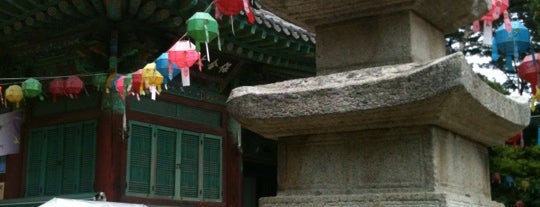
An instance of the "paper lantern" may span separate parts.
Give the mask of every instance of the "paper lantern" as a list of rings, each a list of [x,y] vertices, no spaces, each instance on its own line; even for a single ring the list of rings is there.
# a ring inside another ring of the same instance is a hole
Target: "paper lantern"
[[[243,9],[250,23],[254,23],[255,19],[253,13],[249,4],[249,0],[215,0],[216,9],[215,10],[215,15],[217,19],[221,19],[221,15],[230,16],[231,18],[231,23],[232,21],[232,17],[237,15],[238,15]]]
[[[480,17],[483,22],[483,44],[490,46],[492,45],[492,38],[493,28],[492,26],[493,22],[499,18],[501,14],[504,14],[504,23],[506,30],[511,30],[510,20],[508,16],[507,11],[509,4],[508,0],[492,0],[491,8],[484,16]],[[478,32],[480,29],[480,24],[478,20],[473,23],[473,32]]]
[[[112,83],[113,85],[116,77],[117,78],[119,76],[118,73],[112,73],[108,75],[106,79],[105,85],[105,89],[106,93],[110,93],[111,89],[115,90],[115,87],[112,87]]]
[[[509,7],[509,0],[492,0],[491,12],[494,18],[494,19],[498,19],[500,16],[502,14],[507,11],[507,10]]]
[[[132,85],[130,93],[131,95],[135,95],[137,98],[137,100],[140,100],[140,95],[144,95],[144,85],[142,77],[142,69],[140,69],[132,73],[131,85]]]
[[[142,78],[143,82],[145,85],[149,90],[151,94],[151,99],[155,101],[156,95],[157,93],[158,95],[161,91],[161,85],[163,82],[163,78],[162,74],[157,71],[156,68],[156,64],[154,63],[148,63],[142,70]]]
[[[37,80],[33,78],[29,78],[22,83],[22,88],[24,96],[30,98],[38,97],[39,96],[42,101],[43,99],[42,95],[41,97],[42,89],[42,84]]]
[[[167,89],[167,85],[169,81],[170,80],[171,80],[180,73],[180,69],[173,64],[169,64],[168,55],[169,54],[167,52],[163,53],[155,60],[156,65],[156,69],[163,75],[168,74],[168,78],[163,79],[163,83],[166,89]]]
[[[107,74],[99,74],[92,77],[92,83],[96,88],[98,92],[99,90],[100,92],[101,88],[105,88],[105,87],[107,80]]]
[[[525,191],[526,191],[528,190],[530,186],[530,182],[527,180],[521,180],[520,184],[520,188]]]
[[[187,31],[188,35],[194,39],[196,44],[196,50],[200,53],[200,43],[203,42],[205,43],[208,62],[210,58],[208,46],[208,42],[209,42],[219,36],[218,24],[216,20],[209,14],[205,12],[197,12],[187,20]],[[220,41],[218,41],[219,50],[221,50],[220,45]]]
[[[124,99],[125,99],[125,90],[126,92],[125,83],[125,76],[121,75],[120,78],[116,79],[115,84],[114,83],[116,91],[119,93],[121,98]]]
[[[492,183],[501,184],[501,177],[500,173],[495,172],[495,173],[492,174]]]
[[[510,176],[505,176],[505,184],[508,186],[514,186],[515,184],[514,179]]]
[[[130,91],[131,91],[132,87],[132,73],[128,73],[130,74],[125,75],[124,82],[124,96],[127,96]]]
[[[170,64],[172,63],[181,69],[182,79],[183,86],[190,86],[189,73],[189,68],[198,61],[199,63],[199,70],[202,71],[202,64],[200,58],[200,53],[196,51],[195,45],[189,41],[184,40],[180,40],[175,43],[168,51],[168,59]],[[169,66],[172,67],[174,66]]]
[[[15,103],[16,104],[16,108],[19,108],[20,104],[21,99],[22,101],[23,96],[23,92],[21,87],[17,85],[11,85],[6,89],[5,96],[6,100],[11,103]]]
[[[525,52],[529,49],[531,44],[530,39],[530,33],[528,29],[521,23],[517,21],[512,21],[511,23],[512,29],[509,33],[502,24],[495,32],[495,36],[493,40],[492,57],[493,61],[497,61],[500,53],[506,57],[506,73],[514,73],[516,72],[513,66],[512,61],[518,58],[520,54]]]
[[[49,83],[49,91],[53,96],[53,102],[56,102],[56,97],[59,96],[63,96],[65,93],[65,89],[64,82],[66,82],[62,79],[58,78],[53,80]]]
[[[67,95],[71,98],[76,98],[82,90],[84,86],[84,84],[82,80],[79,77],[75,76],[72,76],[68,77],[64,84],[65,84],[65,91]]]
[[[525,56],[521,63],[518,67],[518,76],[529,83],[530,83],[532,92],[532,94],[536,94],[536,87],[538,84],[538,74],[540,71],[540,54],[536,53],[537,54]]]
[[[523,148],[523,133],[521,132],[511,137],[506,140],[506,143],[509,144],[513,145],[514,147],[517,146],[518,141]]]

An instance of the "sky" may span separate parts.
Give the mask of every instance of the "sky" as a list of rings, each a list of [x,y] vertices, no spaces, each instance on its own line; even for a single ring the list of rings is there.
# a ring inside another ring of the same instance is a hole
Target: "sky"
[[[495,81],[502,84],[503,83],[508,79],[507,74],[506,74],[499,69],[489,68],[483,68],[479,66],[480,64],[485,63],[489,63],[492,57],[488,56],[483,56],[475,55],[473,56],[465,56],[466,59],[468,63],[472,64],[472,70],[477,73],[479,73],[486,76],[490,80]],[[529,99],[531,95],[532,94],[524,92],[521,96],[517,90],[515,91],[509,91],[512,93],[508,96],[519,99],[522,101],[524,101],[520,99]]]

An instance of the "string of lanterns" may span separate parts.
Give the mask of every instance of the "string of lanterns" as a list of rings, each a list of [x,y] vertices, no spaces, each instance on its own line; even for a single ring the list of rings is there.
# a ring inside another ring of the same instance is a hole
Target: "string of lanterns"
[[[540,100],[540,86],[538,82],[538,77],[540,70],[540,54],[535,52],[531,40],[531,36],[528,28],[518,21],[511,21],[508,14],[509,0],[492,0],[492,8],[480,19],[484,22],[483,33],[483,44],[487,46],[492,46],[492,60],[496,61],[501,57],[505,59],[505,72],[511,74],[518,74],[519,80],[530,84],[531,92],[531,97],[530,106],[532,111],[535,111],[535,103]],[[492,28],[492,22],[498,19],[501,16],[503,16],[503,24],[494,31]],[[473,32],[478,32],[480,28],[479,20],[473,23]],[[522,55],[529,53],[520,62],[519,59]],[[522,85],[518,82],[518,86]],[[521,87],[520,94],[522,89]]]
[[[215,17],[220,19],[223,15],[233,17],[244,11],[250,23],[254,23],[255,19],[250,5],[249,0],[214,0],[204,12],[197,12],[186,21],[187,27],[187,32],[167,51],[163,53],[153,62],[146,64],[146,66],[131,73],[124,75],[116,73],[106,74],[94,74],[85,76],[92,76],[91,83],[100,91],[104,85],[105,93],[118,92],[121,98],[125,99],[127,95],[136,96],[139,101],[141,96],[147,95],[145,91],[149,91],[152,101],[163,91],[161,85],[168,89],[167,83],[179,74],[182,78],[182,86],[190,86],[190,80],[189,69],[197,62],[199,71],[202,71],[201,44],[205,43],[206,58],[210,63],[210,56],[208,43],[217,38],[218,40],[218,49],[221,50],[221,42],[219,38],[219,26],[216,20],[208,12],[212,5],[215,5]],[[18,109],[23,98],[38,98],[44,101],[42,83],[36,78],[27,78],[21,85],[15,84],[10,85],[5,91],[5,96],[2,92],[2,88],[0,85],[0,97],[5,97],[5,103],[2,99],[2,104],[12,103]],[[48,83],[48,90],[52,97],[53,102],[56,102],[57,97],[66,96],[72,98],[76,98],[84,88],[84,83],[76,74],[68,77],[56,77]],[[195,44],[188,40],[188,37],[194,40]]]

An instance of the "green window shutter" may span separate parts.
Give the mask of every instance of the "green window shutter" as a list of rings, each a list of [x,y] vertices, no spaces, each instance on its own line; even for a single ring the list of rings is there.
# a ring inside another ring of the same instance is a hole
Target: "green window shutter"
[[[155,190],[154,194],[161,196],[174,196],[174,191],[175,179],[174,172],[175,174],[176,152],[176,142],[177,132],[171,129],[157,128],[157,154],[155,170],[156,175],[155,180]]]
[[[63,129],[64,140],[63,161],[62,188],[62,194],[66,194],[77,193],[79,188],[80,159],[81,155],[81,124],[68,124]]]
[[[221,200],[221,168],[222,146],[221,139],[222,138],[210,135],[204,135],[203,156],[203,200]]]
[[[45,160],[46,135],[44,130],[32,130],[29,137],[28,144],[28,155],[27,168],[26,185],[25,196],[37,196],[42,195],[44,186],[44,182],[45,178],[44,176],[45,168]]]
[[[196,133],[184,132],[181,138],[181,158],[180,189],[180,193],[181,197],[188,198],[198,198],[198,194],[199,156],[199,134]]]
[[[79,191],[80,193],[89,192],[94,192],[95,167],[96,145],[97,130],[97,126],[95,121],[91,121],[82,123],[81,136],[81,141],[82,149],[81,147],[80,170],[80,180]]]
[[[56,195],[60,194],[62,179],[62,168],[63,162],[62,158],[63,140],[62,134],[60,128],[55,127],[46,129],[47,133],[47,146],[46,154],[47,162],[46,160],[45,184],[44,195]]]
[[[151,157],[152,155],[151,151],[152,129],[151,125],[135,123],[131,123],[130,127],[130,131],[128,155],[128,185],[127,192],[132,193],[149,194],[150,190]]]

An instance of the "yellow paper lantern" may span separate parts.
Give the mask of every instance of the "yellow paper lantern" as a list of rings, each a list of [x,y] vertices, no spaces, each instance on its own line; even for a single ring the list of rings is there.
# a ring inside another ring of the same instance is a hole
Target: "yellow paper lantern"
[[[156,69],[156,64],[154,63],[148,63],[142,70],[142,77],[145,87],[148,87],[152,97],[150,98],[154,100],[155,98],[156,92],[158,95],[161,91],[161,84],[163,84],[163,75],[157,70]]]
[[[6,100],[12,103],[14,103],[16,104],[16,108],[19,108],[20,105],[19,104],[23,97],[23,95],[22,88],[18,85],[11,85],[6,89],[5,96]]]

